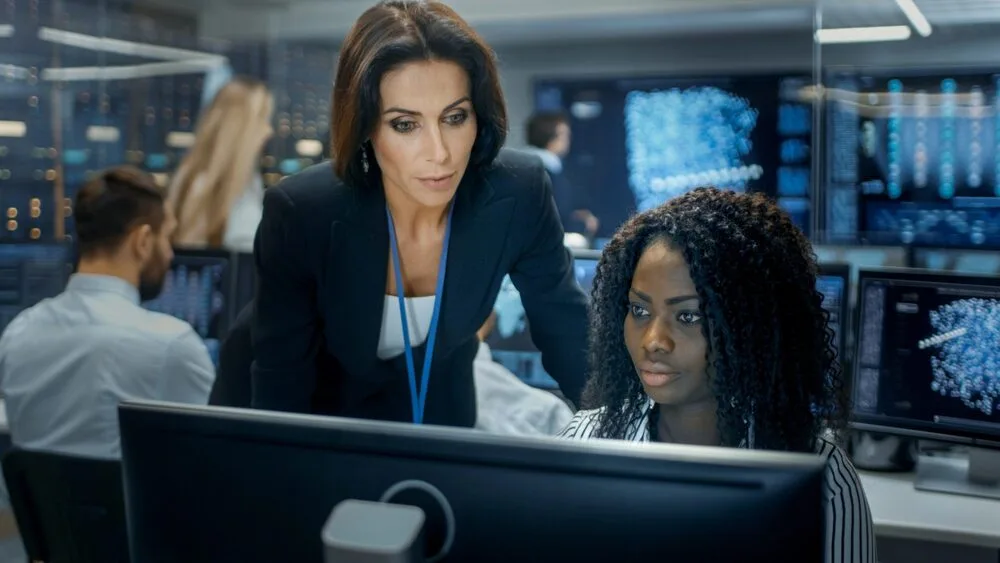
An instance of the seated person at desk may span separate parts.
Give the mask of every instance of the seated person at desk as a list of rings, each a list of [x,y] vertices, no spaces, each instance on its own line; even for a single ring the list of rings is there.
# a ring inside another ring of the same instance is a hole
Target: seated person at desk
[[[0,391],[5,397],[13,446],[93,457],[115,458],[120,455],[117,406],[123,400],[146,399],[205,404],[214,378],[214,367],[204,343],[189,324],[168,315],[144,310],[139,303],[154,298],[160,292],[173,255],[169,241],[175,221],[152,177],[132,167],[119,167],[101,173],[80,189],[74,213],[80,257],[77,273],[71,277],[64,292],[18,314],[0,337]]]
[[[827,563],[876,563],[876,547],[870,510],[859,479],[847,456],[831,440],[844,426],[847,411],[842,378],[816,283],[817,267],[811,245],[786,214],[761,194],[745,195],[714,189],[699,189],[636,216],[622,226],[604,250],[593,285],[590,360],[593,371],[584,395],[585,410],[578,413],[561,435],[576,439],[602,438],[815,453],[826,459]]]

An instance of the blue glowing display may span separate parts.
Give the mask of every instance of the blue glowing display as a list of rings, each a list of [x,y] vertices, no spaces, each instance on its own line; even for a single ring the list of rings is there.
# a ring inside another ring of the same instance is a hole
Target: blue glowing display
[[[759,165],[750,165],[744,160],[753,148],[751,134],[757,124],[759,113],[746,99],[714,87],[695,87],[684,90],[678,89],[650,92],[632,91],[626,97],[625,116],[629,179],[639,210],[645,210],[701,185],[711,185],[743,190],[749,181],[758,179],[764,171]]]
[[[1000,352],[997,345],[1000,340],[1000,301],[993,299],[971,298],[951,302],[930,313],[930,322],[936,333],[919,342],[918,348],[933,348],[937,351],[931,359],[933,379],[930,387],[941,395],[958,399],[969,408],[979,411],[988,416],[1000,409]]]

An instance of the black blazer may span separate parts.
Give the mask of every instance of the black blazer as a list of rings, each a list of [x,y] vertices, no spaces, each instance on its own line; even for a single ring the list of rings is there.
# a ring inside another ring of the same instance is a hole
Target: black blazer
[[[251,323],[253,315],[253,303],[248,303],[240,312],[228,331],[220,347],[218,365],[214,382],[209,397],[209,405],[245,408],[251,408],[251,372],[253,359],[251,335]]]
[[[352,189],[335,177],[329,161],[309,168],[266,191],[263,217],[254,246],[259,283],[252,329],[254,359],[252,404],[256,408],[400,421],[413,421],[405,355],[385,362],[377,358],[390,250],[383,189]],[[473,426],[477,416],[472,364],[478,347],[476,332],[492,311],[503,277],[509,273],[522,298],[534,342],[543,355],[543,364],[570,400],[577,403],[586,377],[587,300],[576,282],[547,175],[538,157],[504,149],[491,167],[479,172],[467,172],[457,191],[437,339],[423,420],[431,424]],[[424,345],[413,349],[419,382]]]

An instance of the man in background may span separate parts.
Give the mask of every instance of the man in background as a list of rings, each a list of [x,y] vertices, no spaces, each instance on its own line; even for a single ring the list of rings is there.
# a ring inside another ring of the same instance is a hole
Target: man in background
[[[160,189],[149,175],[132,167],[118,167],[99,174],[80,189],[75,206],[76,238],[80,255],[78,269],[61,295],[45,300],[17,315],[0,338],[0,391],[4,395],[12,442],[16,447],[103,458],[120,457],[117,403],[132,398],[206,404],[215,369],[204,343],[188,323],[165,314],[144,310],[139,304],[159,295],[173,258],[170,237],[176,223]]]
[[[563,169],[563,159],[569,151],[571,144],[571,132],[567,116],[557,112],[544,112],[533,115],[527,123],[526,134],[529,150],[540,157],[551,178],[554,197],[565,231],[585,234],[589,239],[595,235],[599,227],[599,220],[589,209],[583,193],[567,178]]]
[[[0,335],[0,392],[4,397],[12,444],[16,447],[82,456],[114,459],[121,456],[117,409],[121,400],[144,399],[206,404],[215,369],[204,343],[188,323],[160,313],[146,311],[139,304],[159,295],[173,258],[170,240],[176,221],[165,204],[164,195],[151,176],[133,167],[118,167],[99,174],[80,189],[75,205],[76,238],[80,255],[78,270],[70,279],[64,292],[21,312]],[[0,478],[0,561],[24,561],[26,556],[13,524],[6,484]]]

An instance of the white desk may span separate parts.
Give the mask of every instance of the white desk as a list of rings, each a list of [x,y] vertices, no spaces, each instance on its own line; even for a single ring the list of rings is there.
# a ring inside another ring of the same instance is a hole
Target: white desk
[[[981,547],[1000,550],[1000,501],[976,497],[921,491],[916,490],[913,486],[914,474],[884,474],[859,471],[873,517],[876,535],[885,537]]]

